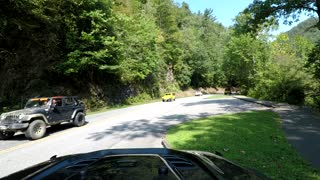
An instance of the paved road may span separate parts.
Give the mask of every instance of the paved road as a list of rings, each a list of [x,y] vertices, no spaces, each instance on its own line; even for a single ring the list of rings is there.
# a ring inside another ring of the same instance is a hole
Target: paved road
[[[88,125],[78,128],[70,128],[70,125],[65,125],[59,128],[51,129],[46,137],[39,140],[33,141],[26,140],[23,134],[17,135],[12,140],[0,141],[0,178],[9,174],[27,167],[49,159],[51,156],[56,155],[60,156],[75,153],[87,152],[104,149],[129,148],[162,147],[161,142],[166,129],[170,126],[190,119],[212,115],[239,112],[251,110],[260,110],[267,109],[266,107],[232,98],[222,99],[207,99],[207,95],[200,97],[193,97],[178,99],[174,102],[163,103],[159,102],[110,111],[103,113],[87,116]]]
[[[282,127],[286,136],[288,140],[303,158],[308,161],[316,168],[320,171],[320,118],[319,114],[308,112],[304,109],[298,107],[296,106],[284,105],[276,108],[273,110],[279,114],[282,120]]]

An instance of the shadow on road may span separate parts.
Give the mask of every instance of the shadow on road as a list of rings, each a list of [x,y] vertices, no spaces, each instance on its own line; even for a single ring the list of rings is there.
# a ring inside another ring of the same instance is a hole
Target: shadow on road
[[[177,114],[166,115],[158,117],[151,119],[135,119],[116,125],[106,128],[104,131],[92,133],[89,135],[88,139],[98,141],[109,136],[113,135],[121,139],[132,140],[136,138],[150,137],[162,138],[169,127],[189,120],[211,116],[218,115],[235,112],[239,112],[253,110],[258,110],[257,105],[253,105],[252,103],[245,103],[236,99],[221,99],[217,100],[209,100],[200,102],[188,103],[182,104],[182,106],[193,106],[207,104],[216,104],[220,106],[216,110],[211,113],[206,112],[195,114]]]
[[[212,105],[218,109],[222,109],[224,111],[229,112],[238,111],[236,112],[252,110],[257,110],[261,109],[265,110],[269,109],[268,107],[264,107],[264,106],[236,99],[232,98],[227,98],[225,99],[217,99],[200,101],[196,102],[186,103],[182,104],[183,106],[188,107],[197,106],[208,105]]]
[[[107,128],[104,131],[92,133],[89,135],[88,139],[98,141],[109,136],[113,135],[121,139],[131,140],[137,138],[141,138],[150,136],[154,137],[159,138],[163,137],[165,133],[170,126],[178,124],[189,120],[206,117],[214,115],[218,115],[222,114],[240,112],[254,110],[265,110],[269,109],[262,106],[247,102],[236,99],[230,99],[221,99],[207,100],[189,103],[181,104],[185,108],[190,108],[190,111],[185,114],[176,114],[166,115],[149,119],[133,119],[120,124],[115,125]],[[212,111],[208,112],[204,112],[196,114],[192,112],[194,106],[200,105],[213,105]]]
[[[134,120],[117,125],[110,127],[105,130],[101,132],[96,132],[92,134],[87,138],[96,141],[98,141],[108,136],[114,135],[122,139],[131,140],[137,138],[141,138],[151,136],[159,138],[163,137],[166,131],[170,126],[184,122],[188,120],[209,116],[210,114],[205,113],[201,113],[196,116],[192,115],[177,114],[173,115],[167,115],[159,117],[157,121],[150,120],[146,119],[142,119]]]
[[[185,103],[181,105],[186,106],[191,106],[200,105],[213,104],[217,104],[222,105],[220,104],[233,105],[234,107],[234,101],[235,103],[236,99],[212,99],[213,100],[196,101],[198,102]]]

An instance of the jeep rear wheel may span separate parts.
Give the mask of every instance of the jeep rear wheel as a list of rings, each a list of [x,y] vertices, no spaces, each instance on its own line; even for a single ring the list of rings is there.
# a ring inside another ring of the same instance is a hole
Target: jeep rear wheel
[[[34,120],[36,121],[32,121],[29,125],[28,129],[26,130],[25,135],[28,139],[30,139],[34,140],[42,138],[45,135],[46,131],[46,125],[44,121],[40,120]]]
[[[73,124],[78,127],[83,126],[85,123],[85,117],[84,113],[80,112],[78,112],[75,117],[73,121]]]
[[[3,140],[8,139],[14,136],[15,132],[12,132],[8,131],[10,132],[6,131],[0,131],[0,140]]]

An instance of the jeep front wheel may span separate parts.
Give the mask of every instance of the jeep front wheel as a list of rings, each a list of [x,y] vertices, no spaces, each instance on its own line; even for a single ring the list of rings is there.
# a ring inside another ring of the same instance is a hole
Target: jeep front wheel
[[[14,136],[15,132],[0,131],[0,140],[3,140],[8,139]]]
[[[40,120],[34,120],[36,121],[32,121],[29,125],[28,129],[26,130],[25,135],[28,139],[30,139],[34,140],[42,138],[45,135],[46,131],[46,125],[44,121]]]
[[[85,117],[84,113],[80,112],[78,112],[75,117],[73,121],[73,124],[78,127],[83,126],[85,123]]]

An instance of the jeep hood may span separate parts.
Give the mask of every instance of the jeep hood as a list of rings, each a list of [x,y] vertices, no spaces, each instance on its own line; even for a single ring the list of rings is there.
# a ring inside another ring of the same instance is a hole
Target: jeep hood
[[[28,109],[23,109],[12,111],[5,113],[2,114],[2,116],[17,115],[24,114],[26,115],[31,114],[35,112],[37,112],[42,108],[26,108]]]

